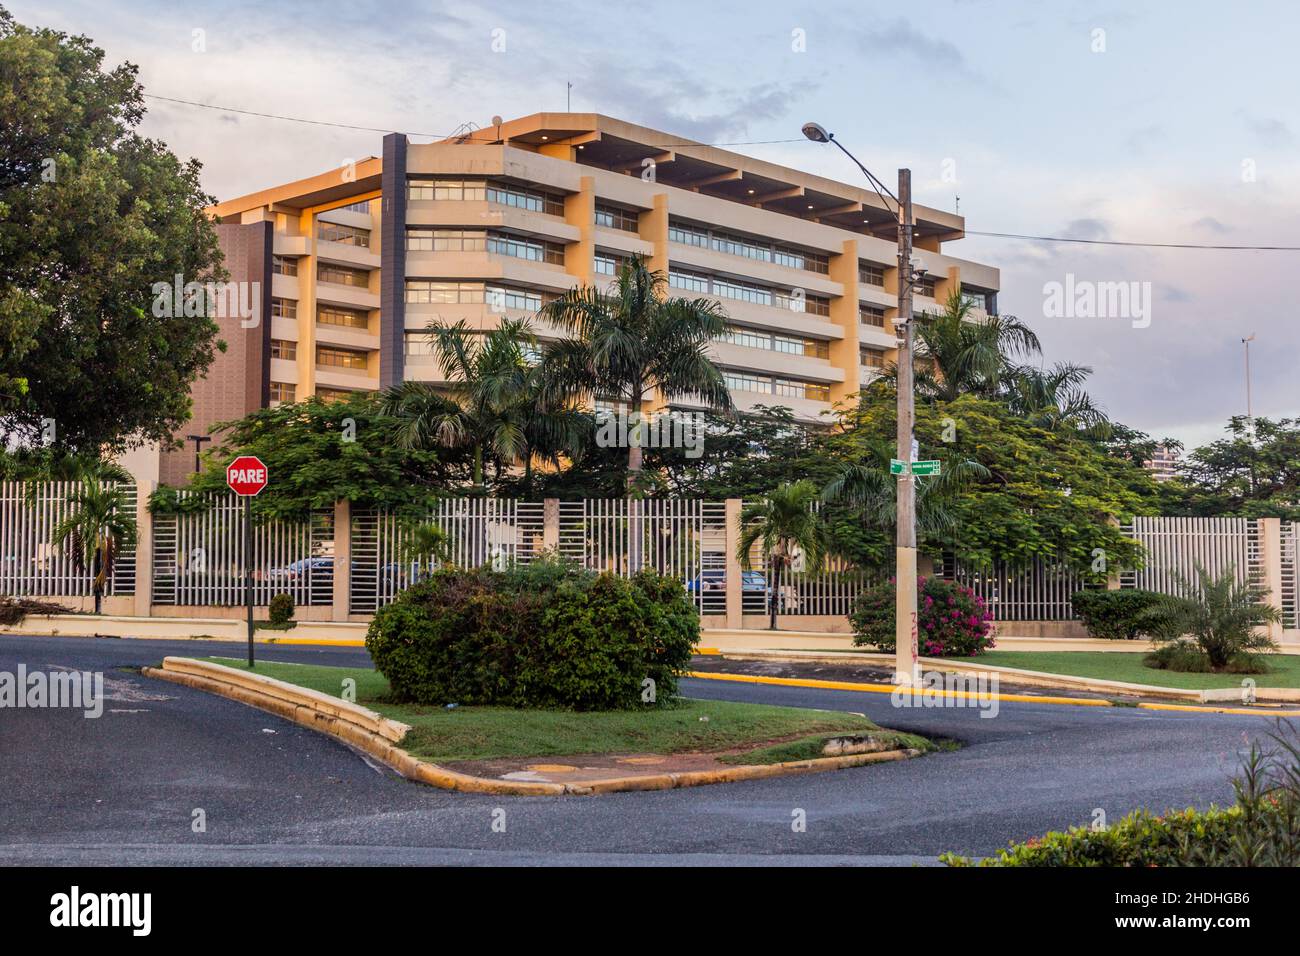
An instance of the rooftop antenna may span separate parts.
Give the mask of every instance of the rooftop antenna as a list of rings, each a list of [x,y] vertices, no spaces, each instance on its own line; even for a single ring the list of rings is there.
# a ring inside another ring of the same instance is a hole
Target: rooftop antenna
[[[960,196],[955,194],[955,214],[960,214]]]
[[[571,93],[573,86],[572,82],[566,81],[566,112],[571,112]]]

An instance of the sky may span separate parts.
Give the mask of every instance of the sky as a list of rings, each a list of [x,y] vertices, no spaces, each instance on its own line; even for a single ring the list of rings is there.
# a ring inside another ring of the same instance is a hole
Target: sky
[[[969,231],[1136,242],[1300,246],[1299,5],[1288,2],[996,2],[992,0],[914,0],[908,5],[874,2],[476,2],[82,2],[1,0],[21,23],[90,35],[112,63],[135,62],[146,93],[226,107],[407,133],[419,143],[468,125],[555,109],[600,112],[769,160],[852,183],[861,176],[835,148],[804,141],[798,130],[808,119],[820,122],[889,184],[901,165],[912,169],[916,202],[964,214]],[[1293,290],[1300,279],[1300,252],[1155,249],[968,236],[943,251],[1001,268],[1000,310],[1030,323],[1043,342],[1045,364],[1066,361],[1093,367],[1089,392],[1117,421],[1194,446],[1220,437],[1229,416],[1246,413],[1245,336],[1256,335],[1250,347],[1253,413],[1274,418],[1300,416],[1300,333]],[[151,100],[141,131],[204,163],[204,188],[222,200],[379,153],[381,133],[298,123]],[[1078,294],[1095,283],[1133,283],[1134,303],[1119,317],[1097,307],[1055,308],[1052,283]]]

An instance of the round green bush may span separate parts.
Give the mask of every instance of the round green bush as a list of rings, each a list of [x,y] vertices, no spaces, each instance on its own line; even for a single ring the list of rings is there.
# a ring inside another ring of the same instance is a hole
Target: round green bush
[[[273,595],[269,602],[268,609],[269,624],[276,627],[287,627],[293,620],[295,612],[295,606],[292,594],[282,592]]]
[[[458,704],[591,710],[624,709],[667,702],[676,695],[677,679],[686,669],[699,638],[699,617],[680,582],[647,571],[628,579],[574,569],[555,562],[543,561],[505,571],[444,569],[405,591],[375,615],[365,642],[377,669],[387,678],[396,700],[432,705]]]
[[[1166,598],[1159,593],[1138,589],[1119,589],[1115,590],[1089,589],[1074,593],[1071,597],[1072,607],[1076,615],[1084,625],[1091,637],[1118,640],[1132,640],[1159,631],[1163,625],[1162,606]]]
[[[935,657],[954,656],[974,656],[993,647],[995,624],[985,602],[968,587],[941,578],[920,576],[918,580],[918,651],[923,656]],[[896,587],[892,579],[867,589],[859,595],[850,618],[854,631],[854,644],[872,646],[887,653],[895,650]]]

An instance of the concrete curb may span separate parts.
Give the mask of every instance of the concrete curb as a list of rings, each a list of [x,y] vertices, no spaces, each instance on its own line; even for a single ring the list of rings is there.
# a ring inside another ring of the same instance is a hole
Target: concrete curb
[[[1284,710],[1245,706],[1237,707],[1208,707],[1170,703],[1138,702],[1131,705],[1117,704],[1110,699],[1057,697],[1042,695],[1010,694],[982,694],[977,692],[937,690],[925,692],[952,699],[995,699],[1001,702],[1014,702],[1068,706],[1103,707],[1132,706],[1138,709],[1161,710],[1206,714],[1225,714],[1270,717],[1300,717],[1300,710]],[[777,677],[709,672],[688,672],[686,676],[697,679],[761,684],[866,693],[891,694],[898,688],[894,685]]]
[[[1064,689],[1073,689],[1196,703],[1238,702],[1241,696],[1240,688],[1182,689],[1028,670],[977,662],[927,658],[919,659],[923,668],[948,673],[994,673],[1008,680],[1025,685]],[[806,652],[724,651],[719,654],[723,659],[793,663],[845,663],[857,661],[886,664],[892,668],[895,656],[868,652],[848,658],[844,655],[818,654]],[[1278,688],[1256,687],[1255,694],[1256,701],[1276,703],[1300,703],[1300,688]]]
[[[337,738],[365,752],[408,779],[444,789],[497,795],[528,796],[590,795],[619,792],[660,790],[837,770],[918,756],[920,751],[904,749],[821,758],[764,765],[741,765],[727,769],[639,775],[564,783],[495,780],[462,773],[420,760],[398,746],[411,727],[353,703],[279,680],[219,664],[180,657],[166,657],[161,668],[143,668],[143,674],[236,700]]]

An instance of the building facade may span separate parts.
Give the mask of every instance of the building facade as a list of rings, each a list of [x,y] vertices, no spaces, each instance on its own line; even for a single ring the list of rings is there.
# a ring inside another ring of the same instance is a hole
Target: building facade
[[[271,229],[270,306],[263,392],[270,403],[382,388],[404,380],[439,381],[440,372],[424,330],[432,320],[465,320],[473,329],[491,329],[505,317],[533,318],[538,308],[573,285],[609,282],[623,259],[639,253],[668,277],[671,295],[717,298],[731,319],[728,333],[712,346],[739,409],[782,404],[806,421],[822,420],[896,356],[897,266],[895,216],[875,192],[718,149],[598,114],[544,113],[493,125],[449,140],[417,146],[398,133],[384,137],[381,157],[221,203],[212,212],[223,226]],[[943,246],[965,235],[961,216],[915,205],[915,256],[926,274],[914,299],[916,312],[937,309],[954,288],[973,299],[976,317],[997,312],[998,270],[946,254]],[[645,411],[664,407],[662,396],[646,395]],[[541,340],[557,332],[533,322]]]

